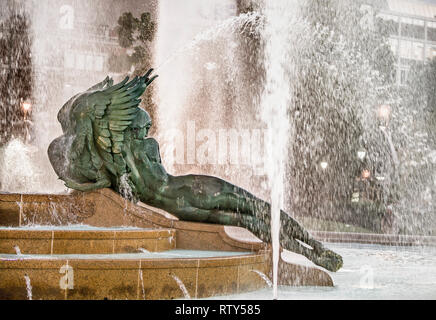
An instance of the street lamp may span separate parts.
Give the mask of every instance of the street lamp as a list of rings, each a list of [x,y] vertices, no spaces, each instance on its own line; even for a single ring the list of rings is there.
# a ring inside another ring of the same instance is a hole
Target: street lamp
[[[353,192],[352,195],[351,202],[359,202],[359,196],[360,198],[359,192]]]
[[[325,170],[327,168],[328,164],[325,160],[324,160],[320,162],[320,165],[323,170]]]
[[[23,101],[21,105],[22,109],[24,113],[24,119],[25,121],[27,117],[27,113],[30,112],[32,106],[30,102],[26,101]]]
[[[381,122],[380,126],[379,127],[380,129],[387,139],[389,146],[390,147],[393,160],[395,166],[397,166],[399,162],[397,154],[392,140],[391,133],[388,129],[387,126],[390,118],[391,112],[391,108],[388,104],[384,104],[379,106],[378,112],[378,116]]]
[[[25,112],[26,112],[30,111],[31,107],[31,103],[26,101],[22,103],[22,107]]]
[[[369,178],[371,174],[369,170],[367,169],[366,169],[362,171],[362,177],[363,179],[367,179]]]
[[[360,148],[357,152],[357,154],[358,158],[362,161],[365,158],[366,154],[366,150],[364,148]]]
[[[385,104],[381,105],[380,105],[378,109],[378,116],[382,123],[381,127],[386,127],[389,121],[390,116],[391,112],[391,108],[389,105]]]
[[[31,110],[32,106],[31,102],[27,101],[23,101],[21,102],[21,106],[24,116],[23,118],[24,128],[26,132],[25,135],[25,139],[26,143],[30,138],[29,131],[29,125],[33,125],[31,121],[27,119],[27,115]]]
[[[390,115],[391,111],[391,109],[389,105],[384,104],[379,106],[378,114],[381,118],[386,119],[388,119]]]

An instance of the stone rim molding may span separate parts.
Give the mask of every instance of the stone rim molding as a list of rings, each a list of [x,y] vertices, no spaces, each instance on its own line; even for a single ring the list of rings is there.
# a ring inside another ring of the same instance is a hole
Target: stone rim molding
[[[384,234],[362,233],[341,232],[319,231],[311,231],[311,233],[316,239],[327,242],[346,243],[376,244],[382,245],[403,246],[436,246],[436,236],[405,235],[399,234]]]
[[[176,246],[174,229],[126,230],[70,230],[66,229],[62,230],[50,230],[18,229],[0,228],[0,253],[7,254],[15,254],[17,246],[22,254],[43,254],[47,255],[58,254],[104,254],[127,253],[135,253],[142,249],[152,252],[159,252],[174,249]]]

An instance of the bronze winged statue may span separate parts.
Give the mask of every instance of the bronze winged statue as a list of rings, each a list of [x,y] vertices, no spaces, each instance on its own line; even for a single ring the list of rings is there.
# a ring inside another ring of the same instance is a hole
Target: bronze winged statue
[[[157,76],[150,77],[152,68],[144,76],[135,78],[129,82],[128,77],[114,86],[113,80],[107,77],[104,81],[73,97],[62,107],[58,114],[58,119],[62,127],[63,135],[55,139],[48,148],[49,159],[56,173],[65,183],[67,187],[82,191],[87,191],[108,187],[124,195],[121,189],[128,187],[134,200],[138,199],[144,203],[167,211],[183,220],[245,227],[265,242],[271,242],[271,224],[270,204],[258,198],[249,192],[217,177],[202,175],[193,175],[173,176],[166,171],[161,162],[158,142],[147,135],[152,123],[149,113],[139,107],[141,95]],[[322,243],[316,240],[295,220],[285,212],[281,211],[280,243],[282,248],[304,255],[316,264],[332,271],[337,271],[343,264],[341,256],[325,248]]]

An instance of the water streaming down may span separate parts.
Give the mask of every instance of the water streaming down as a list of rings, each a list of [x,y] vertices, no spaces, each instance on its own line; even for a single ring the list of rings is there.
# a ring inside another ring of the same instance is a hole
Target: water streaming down
[[[203,43],[214,41],[219,37],[226,33],[232,33],[237,32],[244,33],[246,28],[256,29],[257,20],[262,19],[262,16],[255,12],[247,12],[234,17],[228,18],[212,26],[207,27],[208,23],[205,27],[207,29],[196,32],[192,40],[185,44],[176,43],[181,46],[178,48],[174,46],[169,53],[163,48],[161,48],[164,57],[159,57],[160,64],[155,67],[155,72],[158,73],[174,60],[179,58],[182,56],[188,56],[195,55],[196,52]],[[210,63],[205,66],[207,70],[212,70],[216,68],[215,63]],[[165,32],[165,30],[162,26],[161,38]],[[161,5],[163,11],[166,5]],[[252,33],[257,32],[254,30],[248,32]],[[165,19],[161,23],[163,26]],[[242,26],[241,30],[238,29]]]
[[[52,172],[52,169],[46,166],[45,152],[40,148],[30,144],[25,143],[20,139],[12,139],[5,147],[0,149],[0,180],[2,189],[11,192],[42,192],[57,193],[65,190],[60,182],[52,177],[49,168]]]
[[[180,278],[175,275],[176,274],[171,274],[171,276],[177,283],[185,298],[186,299],[191,299],[189,293],[184,284],[180,279]]]
[[[143,273],[140,265],[139,274],[139,275],[141,283],[142,297],[144,301],[146,299],[145,294],[145,290],[143,277]]]
[[[290,26],[297,26],[298,9],[296,1],[283,0],[283,1],[266,2],[263,11],[265,18],[265,26],[262,32],[265,51],[264,66],[266,71],[265,82],[260,106],[261,116],[266,123],[269,130],[269,134],[266,146],[266,172],[268,177],[271,203],[271,221],[273,256],[273,296],[277,300],[277,277],[279,256],[280,212],[284,205],[285,179],[286,164],[288,159],[288,142],[292,140],[290,124],[288,117],[288,111],[292,102],[291,86],[293,74],[293,62],[292,47],[296,42],[294,33],[290,31]]]
[[[32,300],[32,287],[30,278],[27,274],[25,275],[24,275],[26,286],[26,291],[28,300]]]
[[[18,245],[16,245],[15,244],[14,249],[17,255],[22,255],[21,251]]]
[[[132,189],[130,184],[129,183],[129,175],[127,174],[125,174],[121,176],[119,184],[119,191],[125,201],[125,211],[127,208],[127,201],[132,201],[134,198]]]
[[[66,190],[51,168],[46,151],[48,144],[60,131],[60,127],[56,122],[56,109],[49,109],[54,105],[47,102],[49,98],[53,98],[56,94],[44,80],[44,73],[40,68],[43,63],[49,63],[51,53],[47,49],[46,44],[51,42],[46,32],[48,17],[53,14],[53,10],[47,10],[47,1],[41,1],[40,5],[34,8],[30,2],[24,2],[16,8],[27,18],[29,26],[28,31],[32,41],[23,46],[29,46],[31,53],[32,72],[28,73],[32,80],[32,101],[37,102],[32,105],[32,120],[28,120],[28,129],[32,134],[32,140],[24,142],[22,138],[17,137],[10,140],[0,152],[0,174],[0,183],[3,189],[12,192],[39,192],[58,193]],[[22,50],[27,50],[23,47]]]
[[[265,282],[268,286],[269,287],[271,288],[273,285],[273,284],[269,278],[263,273],[258,270],[251,270],[251,272],[254,272],[258,274]]]

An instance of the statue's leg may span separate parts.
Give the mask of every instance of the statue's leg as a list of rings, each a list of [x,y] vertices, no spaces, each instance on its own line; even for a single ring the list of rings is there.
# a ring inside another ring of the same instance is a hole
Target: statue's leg
[[[284,218],[285,222],[281,224],[280,233],[280,246],[284,249],[303,255],[315,264],[323,267],[330,271],[338,271],[343,265],[342,257],[330,250],[323,247],[321,243],[306,235],[307,231],[301,235],[306,241],[303,241],[290,235],[289,226],[290,221],[297,222],[286,215],[289,219]],[[244,220],[246,223],[246,228],[262,235],[261,240],[268,242],[271,242],[271,227],[262,222],[260,222],[252,216],[244,215]],[[293,228],[300,230],[301,226],[294,225]],[[310,243],[311,247],[306,246]],[[250,223],[250,217],[252,220]]]
[[[241,221],[239,225],[246,228],[251,231],[255,234],[260,235],[260,239],[266,242],[271,242],[272,239],[271,234],[271,226],[263,221],[260,221],[253,216],[248,215],[244,215],[239,216]],[[303,245],[298,241],[290,236],[284,224],[281,222],[280,233],[280,244],[283,249],[289,250],[303,255],[309,258],[313,256],[316,253],[313,249]]]
[[[263,200],[258,198],[249,192],[243,189],[218,178],[206,176],[193,176],[196,181],[201,188],[205,190],[212,185],[216,189],[219,185],[219,190],[214,190],[212,198],[211,196],[205,201],[201,194],[193,198],[195,205],[203,209],[216,210],[223,212],[229,211],[247,215],[257,218],[251,222],[254,226],[258,222],[262,221],[269,225],[271,220],[270,213],[271,207],[269,203]],[[314,239],[298,222],[285,212],[281,210],[281,221],[282,227],[289,237],[297,239],[307,244],[317,251],[322,251],[323,247],[322,243]],[[213,192],[206,192],[208,195]],[[257,237],[260,235],[255,233]]]
[[[324,249],[320,251],[308,248],[296,239],[289,237],[287,233],[283,232],[282,228],[280,235],[280,243],[283,248],[293,252],[301,254],[317,265],[325,268],[330,271],[336,271],[340,269],[343,265],[343,261],[341,256],[328,249]]]
[[[343,263],[341,256],[327,249],[322,248],[316,249],[316,246],[309,247],[298,240],[289,235],[286,224],[281,224],[280,233],[280,246],[284,249],[300,254],[304,256],[317,265],[321,266],[331,271],[336,271],[341,268]],[[270,224],[268,224],[255,218],[254,216],[245,214],[239,214],[236,225],[247,228],[249,230],[259,237],[263,242],[271,243],[272,238],[271,235],[271,229]],[[219,216],[225,215],[225,213],[220,212]]]
[[[297,239],[310,246],[316,251],[321,252],[324,248],[321,242],[316,240],[310,235],[308,231],[303,228],[299,223],[299,222],[294,219],[281,209],[281,225],[282,225],[281,229],[290,237]]]
[[[264,242],[270,243],[272,239],[271,234],[271,227],[269,222],[267,223],[263,220],[257,220],[254,216],[246,214],[241,214],[219,210],[212,210],[208,211],[191,208],[193,216],[199,217],[207,214],[208,218],[201,221],[204,222],[228,225],[243,227],[249,230]],[[299,243],[297,240],[290,237],[282,224],[280,232],[280,243],[283,248],[303,255],[309,258],[314,255],[312,248],[308,248]]]
[[[245,227],[263,241],[271,244],[271,221],[270,204],[256,197],[245,190],[218,178],[207,176],[184,176],[179,180],[173,186],[173,190],[179,195],[183,195],[183,205],[170,211],[185,220],[206,222]],[[280,235],[282,247],[305,256],[315,263],[333,271],[339,269],[342,264],[342,258],[329,250],[324,249],[322,243],[316,240],[295,220],[282,210]],[[309,246],[309,248],[301,244],[298,240]]]

